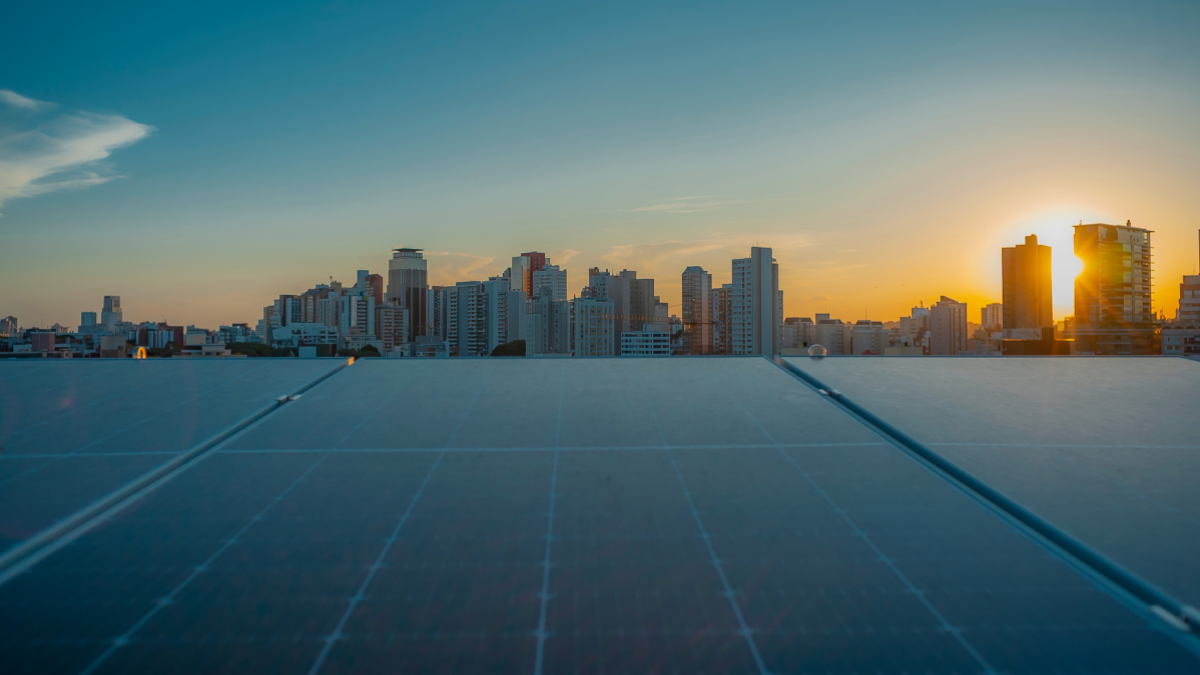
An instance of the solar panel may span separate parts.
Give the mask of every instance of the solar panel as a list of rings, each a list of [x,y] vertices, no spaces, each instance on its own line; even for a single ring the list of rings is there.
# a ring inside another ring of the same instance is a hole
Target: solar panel
[[[930,358],[870,359],[838,358],[788,360],[927,446],[1113,560],[1185,602],[1200,606],[1200,577],[1192,561],[1200,558],[1200,501],[1194,488],[1200,481],[1200,428],[1194,403],[1200,398],[1200,365],[1183,359],[1124,358],[1070,359],[1028,358]]]
[[[323,673],[428,670],[510,672],[1194,672],[1198,660],[1188,645],[1125,596],[912,458],[764,359],[372,360],[346,368],[210,453],[0,587],[0,665],[6,673],[263,670]]]
[[[330,362],[233,359],[211,360],[57,360],[0,362],[0,507],[0,555],[133,480],[173,460],[183,452],[335,367]]]

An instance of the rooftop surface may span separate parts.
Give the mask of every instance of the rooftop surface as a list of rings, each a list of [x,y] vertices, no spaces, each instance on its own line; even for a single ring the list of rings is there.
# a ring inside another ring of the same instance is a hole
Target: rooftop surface
[[[1200,667],[1200,643],[1186,613],[1200,602],[1200,421],[1200,363],[1174,358],[938,359],[672,357],[644,359],[306,360],[0,361],[0,673],[248,672],[760,673],[1196,673]]]

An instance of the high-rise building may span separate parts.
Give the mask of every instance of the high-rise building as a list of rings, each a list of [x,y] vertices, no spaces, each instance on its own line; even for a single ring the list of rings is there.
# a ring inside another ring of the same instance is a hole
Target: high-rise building
[[[10,315],[0,320],[0,335],[9,336],[13,336],[17,334],[18,330],[18,319],[15,317]]]
[[[432,286],[427,293],[427,319],[426,336],[430,338],[435,342],[446,342],[447,311],[447,299],[446,286]]]
[[[467,281],[446,288],[447,330],[446,340],[451,356],[481,356],[487,353],[486,303],[483,297],[483,286],[481,282]]]
[[[296,323],[302,323],[302,315],[300,297],[293,295],[286,294],[280,296],[274,303],[274,310],[271,316],[275,326],[286,326]]]
[[[941,296],[940,300],[929,310],[930,340],[929,351],[930,355],[956,355],[967,351],[967,305],[956,301],[945,296]]]
[[[909,317],[900,317],[900,336],[901,346],[914,347],[928,347],[929,321],[930,310],[921,304],[916,307],[912,307]]]
[[[374,324],[376,337],[382,342],[384,355],[389,354],[398,350],[403,351],[405,345],[408,341],[408,309],[394,305],[384,305],[375,308],[376,315]]]
[[[981,309],[981,328],[988,332],[997,332],[1003,329],[1004,321],[1004,305],[1001,303],[990,303]]]
[[[1003,299],[1003,312],[1002,325],[1006,337],[1023,339],[1040,337],[1042,329],[1053,328],[1052,303],[1051,247],[1039,244],[1036,235],[1030,235],[1025,238],[1025,243],[1002,249]]]
[[[471,281],[459,282],[453,287],[445,288],[446,324],[446,341],[452,356],[485,356],[501,344],[526,339],[528,316],[527,302],[523,291],[511,289],[508,277],[495,277],[485,282]]]
[[[1180,298],[1175,320],[1161,327],[1162,353],[1168,355],[1179,355],[1200,356],[1200,274],[1195,275],[1184,275],[1180,287]]]
[[[1180,286],[1179,306],[1176,315],[1177,322],[1200,327],[1200,275],[1185,275]]]
[[[536,298],[543,294],[548,294],[553,301],[567,301],[567,270],[563,269],[556,265],[549,265],[543,264],[541,268],[531,271],[532,289],[531,298]],[[544,254],[540,262],[545,263]]]
[[[732,311],[733,284],[724,284],[719,288],[712,289],[712,302],[711,300],[713,322],[712,341],[712,354],[727,355],[732,354],[732,332],[733,328]]]
[[[548,264],[548,260],[545,253],[533,251],[530,252],[522,253],[521,256],[528,259],[531,272],[536,272],[545,268]]]
[[[541,293],[530,302],[530,324],[526,339],[526,354],[570,354],[571,330],[571,306],[569,301],[554,299],[550,293]]]
[[[1081,224],[1074,227],[1074,252],[1084,263],[1083,272],[1075,279],[1075,312],[1072,330],[1065,336],[1074,339],[1076,352],[1099,354],[1156,354],[1154,314],[1151,308],[1152,276],[1151,230],[1133,227],[1128,220],[1125,226],[1102,224]]]
[[[358,270],[357,275],[357,281],[354,287],[344,290],[340,297],[341,307],[339,327],[341,336],[361,336],[376,337],[378,332],[375,325],[376,315],[376,294],[370,280],[372,276],[378,278],[378,275],[370,275],[367,270]]]
[[[422,249],[410,248],[393,249],[393,256],[389,263],[386,300],[391,304],[396,304],[409,310],[409,341],[413,341],[417,336],[426,335],[428,285],[427,280],[427,261],[423,258]]]
[[[510,289],[503,278],[483,282],[483,294],[486,316],[487,343],[486,347],[488,354],[499,345],[520,340],[525,340],[527,331],[528,314],[527,297],[523,291]]]
[[[681,315],[684,328],[682,347],[685,354],[712,354],[712,332],[713,324],[711,275],[699,266],[690,266],[685,269],[682,275],[682,304]]]
[[[637,287],[636,271],[625,270],[615,275],[607,270],[600,272],[598,268],[592,268],[589,272],[589,287],[593,289],[596,297],[606,297],[613,301],[614,323],[612,334],[613,339],[612,354],[620,354],[620,335],[627,330],[633,330],[634,324],[633,316],[635,311],[634,303]]]
[[[123,320],[123,314],[120,300],[120,296],[104,296],[103,305],[103,309],[101,313],[101,324],[110,331],[115,331],[117,327]]]
[[[97,312],[82,312],[80,324],[78,333],[83,334],[93,334],[96,332],[97,324]]]
[[[752,247],[750,258],[734,260],[732,264],[733,274],[731,310],[732,318],[732,354],[771,355],[779,353],[782,329],[781,295],[778,285],[778,266],[772,256],[772,248]]]
[[[508,271],[508,278],[510,286],[510,290],[523,292],[528,297],[532,297],[532,262],[527,256],[516,256],[512,258],[512,264]]]
[[[810,317],[790,317],[785,319],[783,327],[783,338],[780,347],[796,349],[805,349],[815,343],[815,324]]]
[[[615,303],[610,297],[594,297],[582,296],[571,301],[572,309],[572,341],[573,355],[578,357],[599,356],[613,356],[619,352],[615,348],[613,335],[615,331]]]

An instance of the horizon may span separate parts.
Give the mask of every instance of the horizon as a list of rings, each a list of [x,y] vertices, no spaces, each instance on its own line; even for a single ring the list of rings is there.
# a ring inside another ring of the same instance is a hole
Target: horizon
[[[1072,314],[1070,232],[1078,222],[1131,223],[1154,232],[1154,311],[1174,315],[1181,276],[1197,272],[1200,87],[1200,5],[1055,4],[1051,6],[814,8],[767,4],[754,10],[678,5],[637,12],[612,7],[328,5],[131,9],[21,7],[0,31],[0,139],[0,283],[8,292],[0,312],[27,323],[72,325],[106,295],[119,295],[131,318],[211,327],[256,321],[270,300],[366,269],[382,274],[394,246],[425,247],[432,285],[499,275],[517,253],[536,249],[567,270],[570,294],[585,285],[588,267],[635,270],[677,314],[682,270],[696,264],[728,283],[731,263],[757,245],[772,248],[780,267],[785,315],[892,321],[945,294],[977,310],[1001,299],[1000,250],[1035,234],[1054,250],[1054,319]],[[55,24],[50,36],[20,29]]]

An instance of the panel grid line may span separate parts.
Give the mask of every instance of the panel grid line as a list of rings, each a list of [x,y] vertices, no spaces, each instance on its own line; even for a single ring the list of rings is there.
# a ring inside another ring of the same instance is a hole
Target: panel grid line
[[[739,626],[739,634],[743,636],[750,650],[760,675],[771,675],[766,668],[753,635],[753,631],[747,623],[736,599],[736,593],[730,584],[724,570],[723,563],[717,555],[710,536],[705,527],[701,516],[695,506],[694,501],[676,461],[674,453],[670,448],[653,405],[640,378],[636,378],[639,387],[663,444],[676,477],[679,482],[692,516],[700,532],[710,557],[710,562],[716,571]]]
[[[134,635],[162,609],[167,606],[201,574],[207,571],[216,560],[220,556],[233,545],[314,471],[328,456],[329,456],[328,453],[319,458],[286,488],[272,500],[240,529],[197,567],[193,569],[192,573],[161,599],[140,619],[122,635],[114,639],[108,648],[82,671],[80,675],[89,675],[94,672],[118,650],[131,643]]]
[[[548,602],[550,598],[549,589],[554,532],[555,510],[557,491],[557,476],[559,460],[558,447],[561,436],[563,403],[565,387],[565,366],[560,365],[560,388],[556,420],[555,446],[553,456],[546,536],[545,554],[542,564],[543,569],[539,616],[534,674],[542,675],[543,671],[545,643],[549,635],[546,628]]]
[[[195,394],[182,402],[125,426],[104,436],[92,440],[86,444],[68,452],[55,457],[44,463],[0,481],[1,488],[23,477],[40,471],[56,463],[62,459],[82,454],[87,449],[121,434],[133,428],[157,418],[166,413],[189,404],[198,399],[265,368],[265,364],[254,369]],[[38,425],[34,425],[11,435],[15,437]],[[47,422],[62,416],[71,414],[74,409],[55,417],[42,422]]]
[[[444,449],[436,458],[394,529],[386,540],[382,549],[355,593],[349,600],[349,605],[341,616],[333,632],[324,638],[321,651],[308,671],[308,675],[316,675],[325,663],[335,644],[345,638],[344,629],[356,609],[366,597],[366,592],[379,570],[385,566],[384,561],[408,521],[445,455]],[[481,382],[479,388],[459,420],[454,430],[446,442],[447,447],[453,442],[483,391],[495,368],[494,363]],[[347,434],[339,444],[343,443],[399,393],[415,377],[414,373],[374,411],[366,417]]]
[[[867,544],[878,558],[905,586],[909,593],[918,599],[940,624],[941,630],[951,634],[964,649],[989,675],[993,675],[997,672],[975,647],[963,635],[961,629],[951,624],[926,596],[925,592],[915,586],[907,576],[896,567],[894,561],[882,552],[871,538],[817,483],[783,447],[777,448],[785,460],[790,463],[841,519],[850,527],[853,532]],[[754,415],[748,411],[738,398],[730,393],[730,397],[745,416],[753,422],[766,437],[774,442],[774,436],[768,432]],[[707,365],[703,365],[705,372],[714,377]]]
[[[509,446],[446,448],[438,447],[398,448],[227,448],[214,451],[220,454],[271,454],[294,453],[413,453],[468,452],[475,453],[500,452],[584,452],[595,451],[630,450],[659,451],[667,449],[678,450],[730,450],[790,448],[830,448],[886,446],[891,444],[881,441],[875,442],[768,444],[724,444],[672,445],[618,446],[610,445],[557,447],[553,446]]]

